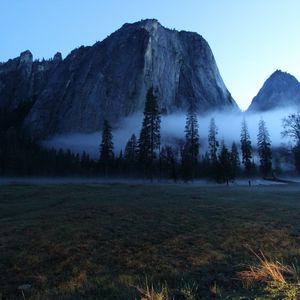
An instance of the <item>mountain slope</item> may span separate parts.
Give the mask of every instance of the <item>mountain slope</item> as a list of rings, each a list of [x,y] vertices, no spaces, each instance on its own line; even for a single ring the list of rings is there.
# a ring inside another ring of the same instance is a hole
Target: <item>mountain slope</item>
[[[300,84],[295,77],[288,73],[277,70],[268,78],[261,89],[257,95],[253,100],[247,111],[250,112],[264,111],[271,110],[276,108],[293,106],[298,107],[300,106]]]
[[[25,67],[18,74],[24,72],[22,79],[12,85],[12,90],[23,96],[23,88],[19,87],[19,83],[26,88],[33,86],[29,94],[24,93],[26,100],[30,105],[24,121],[24,127],[31,136],[40,139],[60,133],[83,132],[92,132],[100,129],[104,118],[108,118],[114,124],[124,117],[144,109],[146,90],[153,85],[157,92],[160,108],[163,113],[186,112],[189,103],[194,102],[199,112],[211,110],[234,109],[239,109],[224,84],[209,46],[201,36],[195,33],[165,29],[157,20],[145,20],[131,24],[127,24],[101,42],[97,43],[90,47],[81,47],[74,50],[62,61],[57,60],[46,62],[49,66],[43,72],[41,83],[36,86],[32,83],[32,78],[36,78],[39,73],[33,69],[32,58],[25,62]],[[24,99],[15,98],[7,92],[3,93],[1,87],[7,78],[15,78],[13,74],[5,72],[8,62],[0,66],[0,107],[15,101],[20,104]],[[22,56],[14,60],[20,61]]]

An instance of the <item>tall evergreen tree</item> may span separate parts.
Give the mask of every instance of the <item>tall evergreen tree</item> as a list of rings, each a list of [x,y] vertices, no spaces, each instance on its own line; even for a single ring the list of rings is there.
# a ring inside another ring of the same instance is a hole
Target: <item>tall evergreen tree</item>
[[[195,164],[198,162],[199,149],[200,145],[199,140],[198,123],[196,111],[194,107],[194,105],[190,105],[186,118],[185,133],[185,142],[184,146],[185,150],[190,156],[192,160]]]
[[[211,118],[209,127],[208,140],[208,144],[209,164],[209,176],[214,179],[218,180],[217,175],[218,169],[217,171],[218,165],[218,156],[217,154],[219,146],[219,143],[217,139],[218,131],[218,129],[215,123],[215,119]]]
[[[166,147],[162,147],[160,154],[160,158],[162,170],[161,175],[168,178],[171,178],[176,182],[178,178],[177,162],[175,150],[170,146],[164,146]]]
[[[258,152],[260,160],[260,170],[262,175],[265,176],[270,175],[272,171],[272,158],[271,143],[269,133],[267,129],[265,121],[262,118],[259,122],[259,128],[257,138],[257,142]]]
[[[160,127],[161,121],[160,112],[158,107],[157,98],[154,94],[153,86],[147,92],[144,113],[144,117],[140,134],[138,145],[139,161],[144,167],[152,169],[154,161],[156,157],[156,152],[159,151],[160,145]]]
[[[129,163],[133,163],[136,162],[137,156],[137,140],[135,134],[132,134],[125,147],[125,151],[124,156],[125,161]]]
[[[211,118],[209,127],[208,142],[208,148],[210,160],[212,164],[215,164],[217,162],[218,156],[217,158],[217,153],[219,145],[219,143],[217,139],[218,129],[215,123],[215,122],[214,118]]]
[[[99,161],[104,170],[105,175],[107,175],[108,170],[112,165],[114,158],[114,149],[113,140],[112,129],[108,121],[109,120],[104,120],[103,124],[102,139],[99,150],[100,152],[100,157]]]
[[[137,169],[138,151],[138,147],[137,140],[135,134],[132,134],[125,147],[124,157],[124,161],[125,171],[129,176],[133,176],[137,175]]]
[[[237,175],[238,175],[240,167],[240,159],[238,150],[237,146],[235,142],[232,143],[231,152],[231,157],[232,171],[234,179]]]
[[[220,153],[218,157],[218,161],[217,176],[218,180],[222,182],[226,182],[228,186],[230,178],[231,179],[233,179],[232,167],[231,154],[227,148],[223,140],[221,144],[221,149]]]
[[[200,143],[199,142],[198,123],[197,116],[195,108],[193,104],[191,104],[188,110],[186,118],[185,133],[185,142],[182,151],[182,160],[183,176],[185,180],[191,179],[195,177],[198,160]]]
[[[253,167],[252,158],[252,149],[250,137],[247,124],[245,118],[243,118],[241,130],[241,140],[240,138],[241,146],[242,158],[242,162],[244,165],[246,174],[249,175],[250,175],[251,172]]]

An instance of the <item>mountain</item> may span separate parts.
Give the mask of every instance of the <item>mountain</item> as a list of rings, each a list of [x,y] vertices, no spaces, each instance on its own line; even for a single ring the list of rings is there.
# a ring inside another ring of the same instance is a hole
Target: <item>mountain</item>
[[[34,61],[30,51],[24,51],[20,56],[5,63],[0,64],[0,129],[4,130],[13,127],[18,127],[22,125],[25,118],[44,90],[51,76],[55,71],[56,67],[62,62],[62,57],[60,53],[56,53],[52,60]]]
[[[292,107],[294,106],[299,108],[300,104],[300,84],[295,77],[288,73],[277,70],[268,78],[261,89],[257,95],[253,100],[247,111],[250,112],[254,112],[271,110],[276,108],[285,107]]]
[[[168,114],[174,112],[186,112],[189,103],[193,102],[200,113],[210,110],[239,109],[227,89],[221,77],[211,50],[207,42],[199,34],[190,32],[171,30],[164,27],[156,20],[143,20],[132,24],[126,24],[104,40],[88,47],[82,46],[74,50],[62,61],[59,52],[51,61],[33,61],[31,53],[27,51],[23,53],[19,57],[0,65],[0,111],[13,120],[17,114],[20,125],[33,137],[39,139],[57,134],[77,132],[93,132],[101,129],[104,117],[108,119],[114,124],[123,118],[137,112],[143,111],[146,92],[149,87],[153,86],[156,91],[160,108],[163,113]]]

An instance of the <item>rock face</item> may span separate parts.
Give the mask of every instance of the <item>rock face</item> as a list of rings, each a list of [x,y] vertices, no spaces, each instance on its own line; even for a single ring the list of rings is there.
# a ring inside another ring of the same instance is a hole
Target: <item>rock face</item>
[[[38,101],[39,97],[46,86],[51,74],[55,71],[57,64],[55,61],[34,61],[30,51],[25,51],[18,57],[0,65],[0,130],[6,129],[10,127],[18,127],[23,125],[24,119],[28,115],[34,104]]]
[[[157,93],[159,103],[162,113],[186,112],[189,103],[194,102],[199,112],[229,109],[239,110],[224,84],[219,72],[211,50],[206,41],[199,34],[188,32],[165,29],[157,20],[145,20],[131,24],[127,24],[101,42],[97,43],[90,47],[81,47],[74,50],[63,60],[58,52],[51,61],[33,62],[31,53],[27,50],[19,57],[4,64],[0,65],[0,106],[12,111],[22,103],[28,103],[23,126],[30,135],[36,138],[44,138],[55,134],[77,132],[92,132],[101,129],[104,117],[108,119],[114,124],[124,117],[136,112],[143,111],[146,92],[149,87],[153,86]]]
[[[257,95],[253,100],[247,111],[250,112],[254,112],[271,110],[276,108],[285,107],[300,107],[300,84],[295,77],[287,73],[277,70],[267,80],[262,87]]]

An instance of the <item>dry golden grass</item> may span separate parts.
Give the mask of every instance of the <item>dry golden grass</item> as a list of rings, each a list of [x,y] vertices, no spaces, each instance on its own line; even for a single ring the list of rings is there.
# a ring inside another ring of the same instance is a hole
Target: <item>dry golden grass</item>
[[[141,299],[142,300],[167,300],[171,299],[169,297],[168,288],[166,284],[163,285],[159,288],[155,289],[153,285],[153,284],[150,286],[147,279],[146,278],[145,286],[144,288],[138,287],[136,287],[137,291],[140,293]]]
[[[250,286],[255,282],[263,282],[265,283],[272,282],[284,284],[286,283],[286,276],[293,276],[293,270],[289,267],[281,263],[277,260],[266,257],[262,251],[259,252],[259,254],[252,251],[258,259],[258,264],[254,266],[249,266],[249,270],[243,271],[238,273],[239,278],[243,281],[246,286]]]

